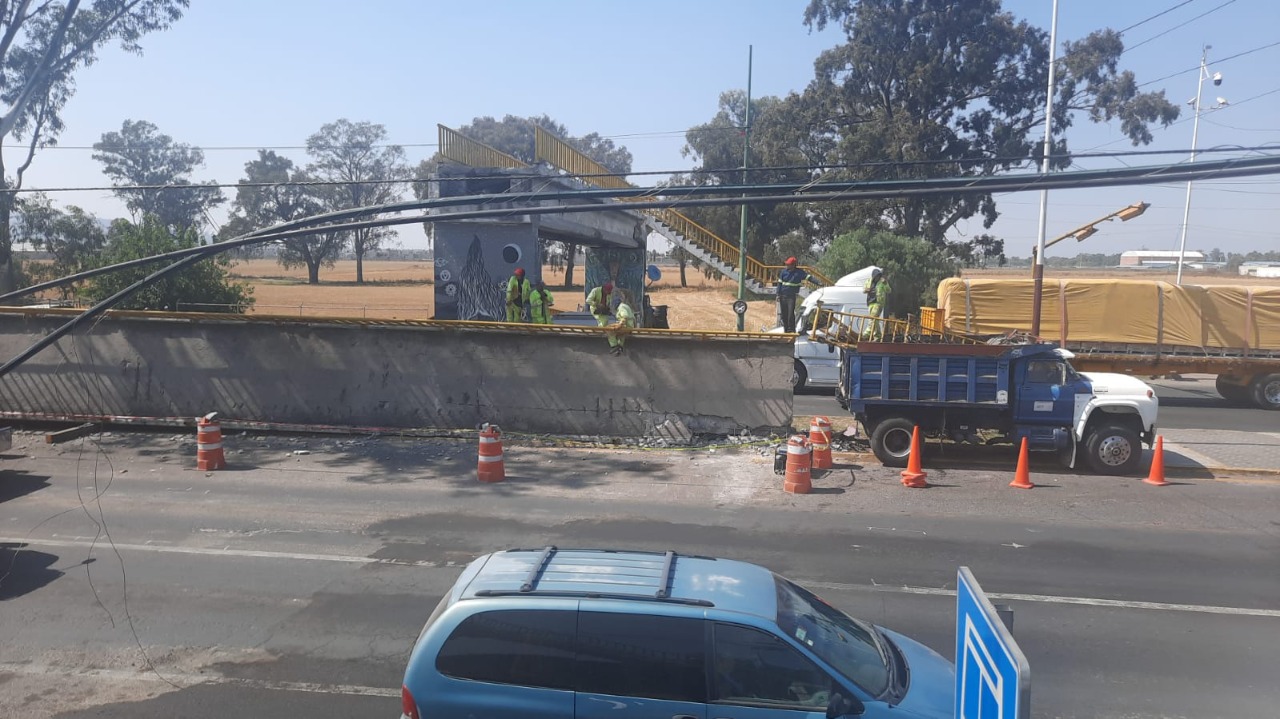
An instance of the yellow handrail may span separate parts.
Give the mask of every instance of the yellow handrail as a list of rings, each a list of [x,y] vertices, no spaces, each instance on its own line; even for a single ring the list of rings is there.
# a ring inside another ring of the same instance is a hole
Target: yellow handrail
[[[873,342],[903,344],[944,344],[977,345],[985,344],[982,340],[959,333],[941,331],[928,326],[920,318],[912,317],[902,320],[827,310],[820,306],[808,328],[811,337],[817,341],[849,349],[856,349],[858,342]]]
[[[450,160],[472,167],[488,167],[514,169],[526,168],[530,166],[515,157],[487,145],[471,139],[448,127],[438,124],[439,150],[442,156]]]
[[[624,179],[540,126],[535,126],[535,157],[580,178],[584,182],[604,189],[621,189],[635,187]],[[726,241],[677,210],[656,208],[643,211],[663,223],[695,245],[735,268],[740,266],[741,255],[738,246]],[[767,266],[754,258],[747,256],[747,275],[764,286],[775,284],[783,266]],[[834,284],[814,268],[802,267],[825,285]],[[637,196],[624,199],[635,201],[652,199],[646,196]]]

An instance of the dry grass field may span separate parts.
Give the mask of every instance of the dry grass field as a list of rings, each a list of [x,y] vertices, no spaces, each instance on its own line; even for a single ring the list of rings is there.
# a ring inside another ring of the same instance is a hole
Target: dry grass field
[[[425,261],[367,261],[364,268],[366,284],[355,284],[355,261],[344,261],[321,271],[321,285],[307,285],[305,268],[286,270],[273,260],[260,259],[236,262],[231,273],[253,285],[256,302],[254,313],[299,316],[367,317],[385,319],[429,319],[433,313],[432,264]],[[690,268],[688,274],[689,288],[679,287],[678,269],[666,268],[662,279],[648,287],[653,305],[667,305],[670,325],[678,329],[735,330],[737,320],[730,307],[736,295],[736,283],[728,280],[709,280]],[[1123,278],[1174,281],[1174,272],[1097,269],[1046,269],[1046,278]],[[1186,273],[1183,281],[1189,284],[1271,286],[1280,285],[1280,280],[1251,278],[1219,273]],[[581,283],[570,289],[563,289],[563,276],[546,267],[542,273],[562,310],[577,309],[585,293]],[[754,331],[774,324],[774,303],[770,300],[750,301],[745,326]],[[1027,278],[1030,273],[1026,268],[965,270],[965,277]],[[575,269],[575,279],[582,281],[582,267]]]

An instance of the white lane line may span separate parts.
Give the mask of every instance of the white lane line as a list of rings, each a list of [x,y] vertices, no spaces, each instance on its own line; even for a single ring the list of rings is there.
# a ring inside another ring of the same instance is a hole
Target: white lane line
[[[1245,616],[1280,617],[1280,610],[1167,603],[1049,595],[986,592],[990,599],[1091,606],[1114,608],[1174,611]],[[955,597],[955,589],[903,586],[877,585],[862,585],[824,582],[802,582],[807,587],[847,591],[872,591],[893,593]]]
[[[446,565],[429,561],[408,561],[347,555],[296,553],[172,546],[148,544],[131,544],[115,543],[117,549],[149,552],[304,561],[317,561],[421,567],[441,567]],[[987,593],[988,597],[994,599],[1116,608],[1158,610],[1247,616],[1280,617],[1280,610],[1165,603],[1064,596],[1007,593]],[[937,596],[955,596],[955,590],[924,587],[878,585],[863,585],[802,580],[800,583],[810,587],[846,591],[870,591]],[[29,539],[0,537],[0,543],[25,543],[35,546],[79,548],[89,548],[93,543],[84,540]],[[105,550],[111,546],[100,540],[96,547]]]
[[[400,690],[378,687],[304,682],[270,681],[196,674],[174,673],[162,671],[158,677],[156,673],[124,670],[81,668],[48,665],[13,663],[0,663],[0,673],[6,673],[29,676],[83,677],[116,681],[136,681],[156,683],[173,683],[182,688],[198,685],[226,685],[269,690],[360,696],[400,698]]]
[[[34,546],[88,549],[92,546],[101,551],[110,551],[111,547],[124,551],[134,551],[230,557],[337,562],[363,564],[384,564],[400,566],[429,567],[440,567],[441,563],[429,561],[414,561],[346,555],[264,551],[223,548],[211,548],[148,544],[133,544],[117,542],[113,545],[101,538],[96,544],[86,540],[67,540],[36,538],[29,539],[0,537],[0,543],[13,544],[26,544]]]

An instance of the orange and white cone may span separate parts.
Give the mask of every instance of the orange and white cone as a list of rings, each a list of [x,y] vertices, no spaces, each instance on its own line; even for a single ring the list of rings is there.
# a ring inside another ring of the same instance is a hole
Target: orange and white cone
[[[500,482],[505,479],[504,457],[499,426],[486,423],[481,428],[479,436],[477,476],[480,482],[491,483]]]

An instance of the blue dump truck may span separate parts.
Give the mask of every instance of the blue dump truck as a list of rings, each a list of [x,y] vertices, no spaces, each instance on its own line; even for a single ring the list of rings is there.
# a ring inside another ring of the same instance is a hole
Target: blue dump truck
[[[997,345],[919,344],[883,342],[861,342],[841,348],[840,401],[855,415],[870,436],[872,450],[885,466],[900,467],[907,464],[913,427],[919,426],[923,435],[973,443],[1018,442],[1025,437],[1031,450],[1057,451],[1066,466],[1074,468],[1081,461],[1097,474],[1134,474],[1142,468],[1142,444],[1153,444],[1159,403],[1151,386],[1127,375],[1077,372],[1070,364],[1071,353],[1052,344]]]

